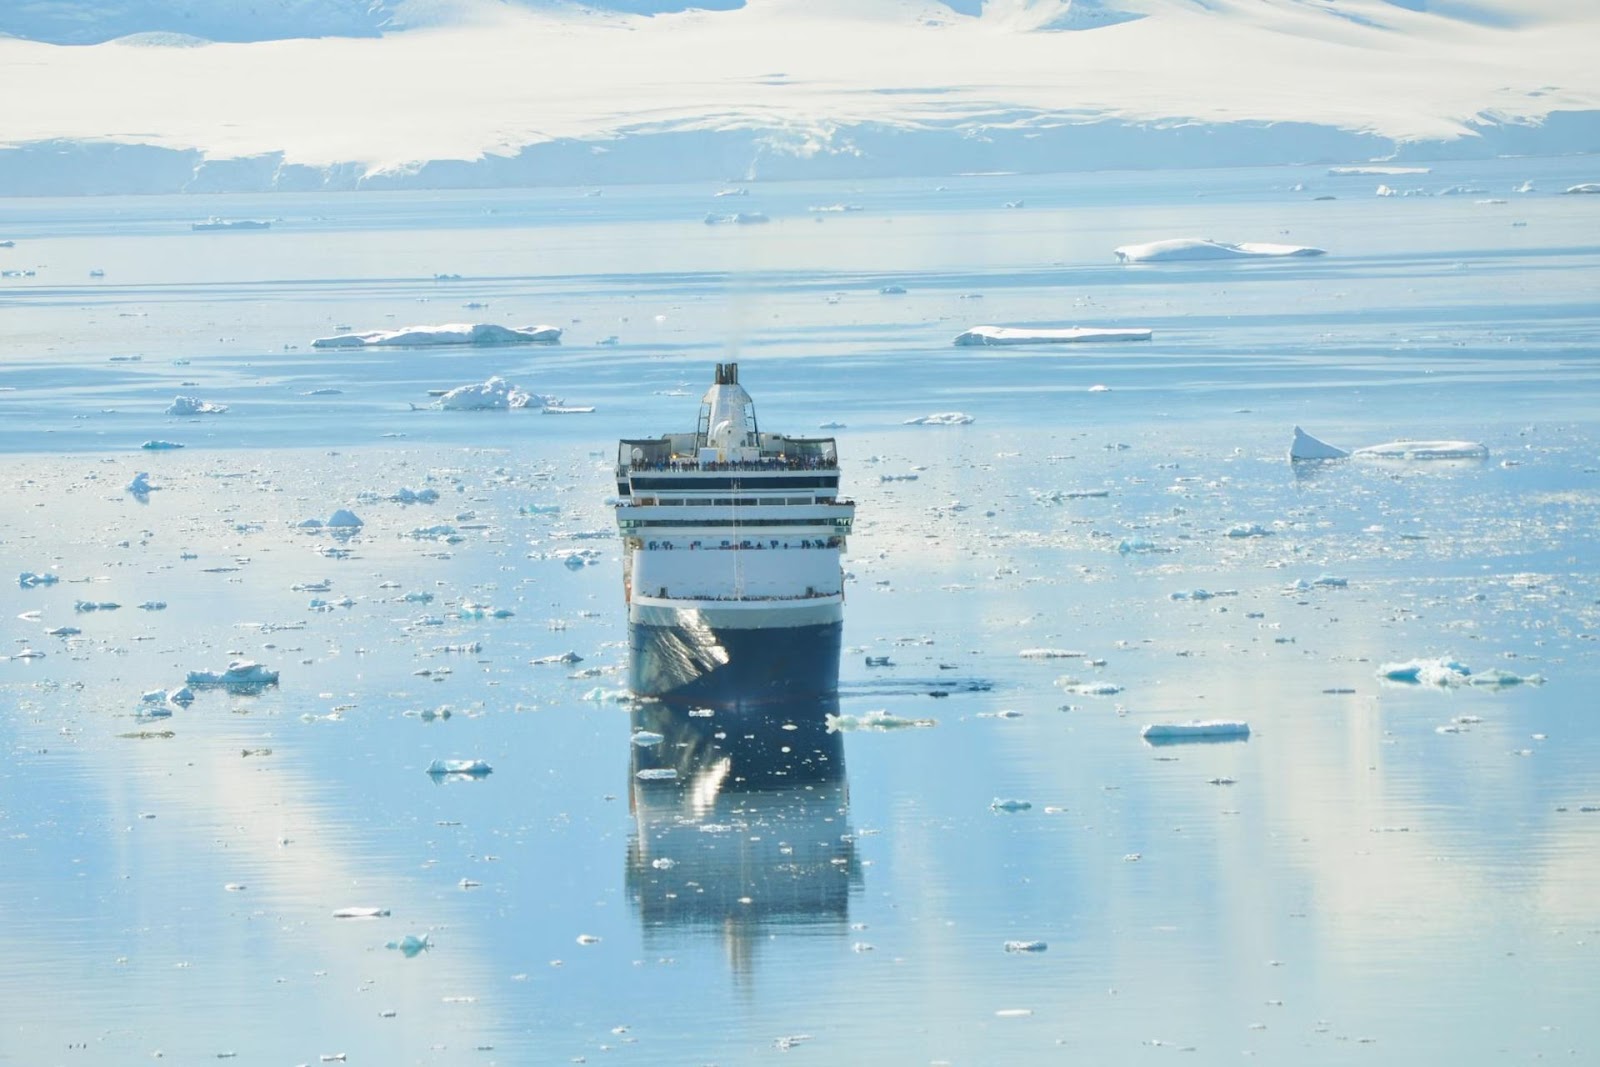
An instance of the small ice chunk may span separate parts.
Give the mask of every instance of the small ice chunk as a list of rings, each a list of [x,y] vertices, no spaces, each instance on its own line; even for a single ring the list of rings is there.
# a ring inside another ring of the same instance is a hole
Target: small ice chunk
[[[941,412],[904,420],[904,425],[964,425],[973,423],[975,420],[973,416],[960,412]]]
[[[1564,194],[1600,194],[1600,183],[1581,183],[1564,189]]]
[[[1307,461],[1341,459],[1350,456],[1349,452],[1326,443],[1304,432],[1299,426],[1295,426],[1289,456],[1291,461]]]
[[[1398,440],[1381,444],[1354,449],[1352,455],[1358,458],[1425,460],[1430,459],[1487,459],[1488,449],[1482,443],[1467,441],[1437,440]]]
[[[344,907],[336,910],[333,914],[335,918],[345,919],[354,918],[369,918],[388,917],[391,909],[374,907]]]
[[[997,798],[992,800],[990,807],[991,811],[1011,813],[1029,810],[1032,808],[1032,803],[1026,800],[1011,798]]]
[[[432,944],[430,936],[425,934],[420,937],[412,934],[408,934],[399,940],[387,942],[385,947],[392,950],[399,950],[405,958],[412,958],[431,948]]]
[[[1425,684],[1446,687],[1465,684],[1472,674],[1471,669],[1462,663],[1443,657],[1429,659],[1418,659],[1409,661],[1383,664],[1379,669],[1378,676],[1385,681],[1419,685]]]
[[[138,609],[149,611],[158,611],[165,610],[168,606],[165,601],[150,600],[143,602],[138,605]]]
[[[83,613],[118,610],[121,605],[115,602],[105,601],[100,602],[80,600],[75,602],[74,607],[75,612]]]
[[[1235,525],[1226,532],[1228,537],[1237,539],[1252,538],[1271,536],[1272,531],[1257,523]]]
[[[362,527],[365,523],[349,509],[342,508],[335,511],[326,521],[325,526],[332,528],[339,528],[352,529]]]
[[[166,414],[174,416],[192,416],[208,414],[220,414],[229,410],[226,405],[207,402],[195,397],[178,395],[166,410]]]
[[[52,628],[46,631],[47,636],[67,637],[80,635],[82,631],[80,628],[72,626],[62,626]]]
[[[418,490],[402,487],[389,497],[391,501],[404,504],[424,503],[429,504],[437,502],[441,496],[436,489],[428,487]]]
[[[1159,723],[1146,725],[1141,731],[1141,738],[1150,743],[1173,742],[1200,739],[1247,739],[1251,733],[1248,723],[1241,720],[1216,720],[1195,720],[1178,723]]]
[[[431,761],[426,770],[427,774],[434,777],[442,777],[447,775],[481,777],[492,773],[492,766],[484,759],[436,759]]]
[[[38,586],[55,584],[60,580],[56,575],[48,573],[20,572],[18,582],[20,588],[32,588]]]
[[[885,710],[874,710],[859,716],[844,714],[828,714],[825,719],[827,732],[870,731],[884,732],[908,728],[924,728],[936,726],[938,721],[930,718],[910,718],[894,715]]]
[[[1019,657],[1029,659],[1047,659],[1082,658],[1085,654],[1080,651],[1068,650],[1053,648],[1028,648],[1019,651]]]
[[[635,773],[636,779],[642,781],[669,781],[678,779],[678,772],[672,768],[644,768]]]
[[[269,669],[253,660],[233,660],[225,670],[220,672],[201,670],[189,671],[185,682],[191,687],[216,687],[238,689],[245,689],[279,685],[279,671]]]
[[[1037,940],[1025,941],[1019,940],[1009,940],[1003,943],[1005,952],[1022,953],[1035,953],[1047,951],[1047,942]]]
[[[157,450],[173,450],[185,448],[184,444],[165,440],[155,439],[144,442],[140,447],[144,450],[156,451]]]
[[[635,732],[630,738],[632,744],[642,748],[651,747],[661,744],[665,739],[663,734],[642,729]]]
[[[148,472],[138,472],[126,487],[126,491],[136,497],[147,497],[154,488],[150,483]]]

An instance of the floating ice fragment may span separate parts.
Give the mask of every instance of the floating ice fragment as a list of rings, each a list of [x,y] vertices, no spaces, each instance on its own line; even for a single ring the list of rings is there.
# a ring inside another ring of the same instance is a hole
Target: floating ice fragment
[[[56,575],[48,573],[23,572],[19,574],[18,583],[20,588],[30,588],[43,585],[54,585],[60,580]]]
[[[1412,684],[1429,684],[1443,687],[1464,684],[1472,673],[1469,667],[1458,662],[1441,657],[1427,660],[1416,660],[1384,664],[1379,668],[1378,675],[1384,681]]]
[[[644,768],[635,773],[635,779],[642,781],[669,781],[678,779],[678,772],[672,768]]]
[[[390,941],[386,943],[386,948],[400,951],[405,958],[412,958],[431,948],[432,944],[430,936],[426,934],[420,937],[412,934],[408,934],[396,941]]]
[[[82,631],[80,628],[71,626],[62,626],[49,629],[46,632],[47,636],[66,637],[80,635]]]
[[[372,907],[347,907],[336,910],[332,915],[336,918],[344,919],[355,918],[369,918],[388,917],[391,909]]]
[[[418,490],[402,487],[389,497],[391,501],[404,504],[424,503],[429,504],[437,502],[439,498],[439,494],[437,490],[430,488],[425,488]]]
[[[1005,952],[1022,953],[1035,953],[1047,951],[1047,942],[1036,940],[1028,941],[1016,940],[1009,940],[1003,943]]]
[[[960,412],[941,412],[904,420],[905,425],[964,425],[973,423],[975,420],[973,416]]]
[[[439,397],[436,405],[443,409],[457,411],[511,410],[543,404],[545,398],[537,397],[524,391],[502,378],[495,376],[482,383],[467,384],[451,389]]]
[[[1258,523],[1234,525],[1227,532],[1228,537],[1237,539],[1262,537],[1271,536],[1272,532]]]
[[[174,416],[191,416],[207,414],[219,414],[228,411],[227,406],[203,401],[198,398],[180,395],[176,397],[165,413]]]
[[[189,687],[217,687],[239,690],[244,690],[278,685],[279,672],[267,668],[256,662],[243,659],[232,661],[223,672],[201,670],[189,671],[186,680]]]
[[[1019,1018],[1030,1017],[1033,1013],[1032,1009],[1020,1008],[1013,1008],[1009,1009],[1000,1009],[995,1012],[996,1017],[1001,1018]]]
[[[126,487],[126,491],[136,497],[147,497],[154,488],[150,483],[148,472],[138,472]]]
[[[1113,250],[1118,260],[1125,263],[1145,262],[1211,260],[1254,258],[1308,257],[1324,255],[1326,250],[1313,247],[1271,243],[1250,242],[1235,244],[1195,238],[1178,238],[1119,247]]]
[[[1069,693],[1088,696],[1110,696],[1121,692],[1123,687],[1112,683],[1101,682],[1097,683],[1089,683],[1083,682],[1071,676],[1063,676],[1056,679],[1054,684]]]
[[[521,344],[558,344],[563,331],[559,327],[544,325],[516,328],[487,323],[475,324],[453,323],[440,325],[410,326],[398,330],[349,333],[314,339],[311,343],[312,348],[340,348],[390,346],[411,347],[453,345],[472,345],[483,346]]]
[[[996,812],[1013,813],[1032,809],[1032,803],[1026,800],[1011,798],[994,798],[989,806],[991,810]]]
[[[576,939],[576,943],[587,946],[600,943],[601,939],[599,936],[587,934],[579,934]]]
[[[484,759],[434,759],[426,769],[426,773],[432,777],[455,776],[482,777],[492,773],[492,766]]]
[[[99,602],[80,600],[75,602],[74,607],[75,612],[83,613],[118,610],[121,605],[115,602],[103,601]]]
[[[1082,658],[1085,654],[1079,651],[1050,648],[1029,648],[1018,651],[1019,657],[1030,659],[1045,659]]]
[[[326,522],[326,527],[352,529],[362,527],[365,523],[349,509],[342,508],[335,511]]]
[[[187,686],[181,686],[168,691],[165,695],[165,701],[181,707],[186,707],[194,701],[195,697],[193,691]]]
[[[1146,725],[1141,731],[1141,736],[1145,741],[1153,744],[1194,740],[1218,740],[1247,739],[1251,733],[1248,723],[1240,720],[1196,720],[1178,723],[1159,723]]]
[[[1117,550],[1122,555],[1135,554],[1165,553],[1175,551],[1170,548],[1160,546],[1150,540],[1139,537],[1120,540]]]
[[[186,446],[180,443],[164,440],[155,439],[144,442],[140,447],[144,450],[172,450],[181,449]]]
[[[894,715],[885,710],[874,710],[859,716],[844,714],[828,714],[825,719],[827,732],[870,731],[884,732],[907,728],[924,728],[936,726],[938,721],[930,718],[908,718]]]
[[[665,740],[664,735],[656,732],[645,730],[638,730],[629,738],[632,744],[641,748],[652,747],[660,744]]]
[[[1378,176],[1423,175],[1431,173],[1431,167],[1385,165],[1368,165],[1366,166],[1342,166],[1330,167],[1327,172],[1329,176]]]
[[[957,346],[990,346],[1053,343],[1148,341],[1152,336],[1152,330],[1144,328],[1094,328],[1082,327],[1033,329],[1029,328],[980,325],[971,328],[957,335],[953,342]]]
[[[1441,460],[1486,459],[1489,450],[1479,442],[1444,440],[1398,440],[1348,451],[1327,444],[1305,433],[1296,425],[1289,455],[1291,461],[1313,461],[1338,459],[1350,457],[1374,459]]]
[[[1600,183],[1581,183],[1570,187],[1564,190],[1564,194],[1600,194]]]
[[[155,611],[165,610],[168,606],[165,601],[158,601],[152,600],[143,602],[137,606],[140,610]]]

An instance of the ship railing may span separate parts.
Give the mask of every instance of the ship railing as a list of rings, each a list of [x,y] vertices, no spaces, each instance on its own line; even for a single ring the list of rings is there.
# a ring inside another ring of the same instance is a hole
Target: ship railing
[[[657,594],[644,593],[641,595],[657,599],[718,602],[774,602],[833,599],[843,596],[842,590],[830,592],[810,590],[804,593],[785,595],[760,595],[666,594],[664,590]]]
[[[692,459],[630,461],[627,469],[636,472],[705,472],[837,470],[838,466],[837,459],[817,457],[776,457],[755,461],[735,461],[702,463]]]

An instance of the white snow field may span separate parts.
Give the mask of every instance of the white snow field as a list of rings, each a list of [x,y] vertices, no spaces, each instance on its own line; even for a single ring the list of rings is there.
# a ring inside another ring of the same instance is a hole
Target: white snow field
[[[648,2],[572,5],[543,0],[393,0],[373,5],[307,0],[263,11],[240,0],[176,11],[171,4],[63,0],[0,11],[0,63],[0,96],[29,103],[8,110],[0,153],[0,193],[494,186],[710,178],[740,182],[771,177],[1345,160],[1358,164],[1424,143],[1448,156],[1584,150],[1593,144],[1600,99],[1599,6],[1579,0],[1340,0],[986,0],[751,0],[730,10],[673,10],[686,5]]]

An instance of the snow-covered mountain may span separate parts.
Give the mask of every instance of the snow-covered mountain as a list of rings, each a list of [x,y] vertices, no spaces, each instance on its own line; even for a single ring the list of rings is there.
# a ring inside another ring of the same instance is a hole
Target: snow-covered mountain
[[[580,5],[559,0],[26,0],[1,7],[0,96],[14,103],[0,117],[0,194],[500,185],[933,173],[979,169],[1038,170],[1600,150],[1600,68],[1591,57],[1600,33],[1600,5],[1588,0],[742,0],[608,0]]]

